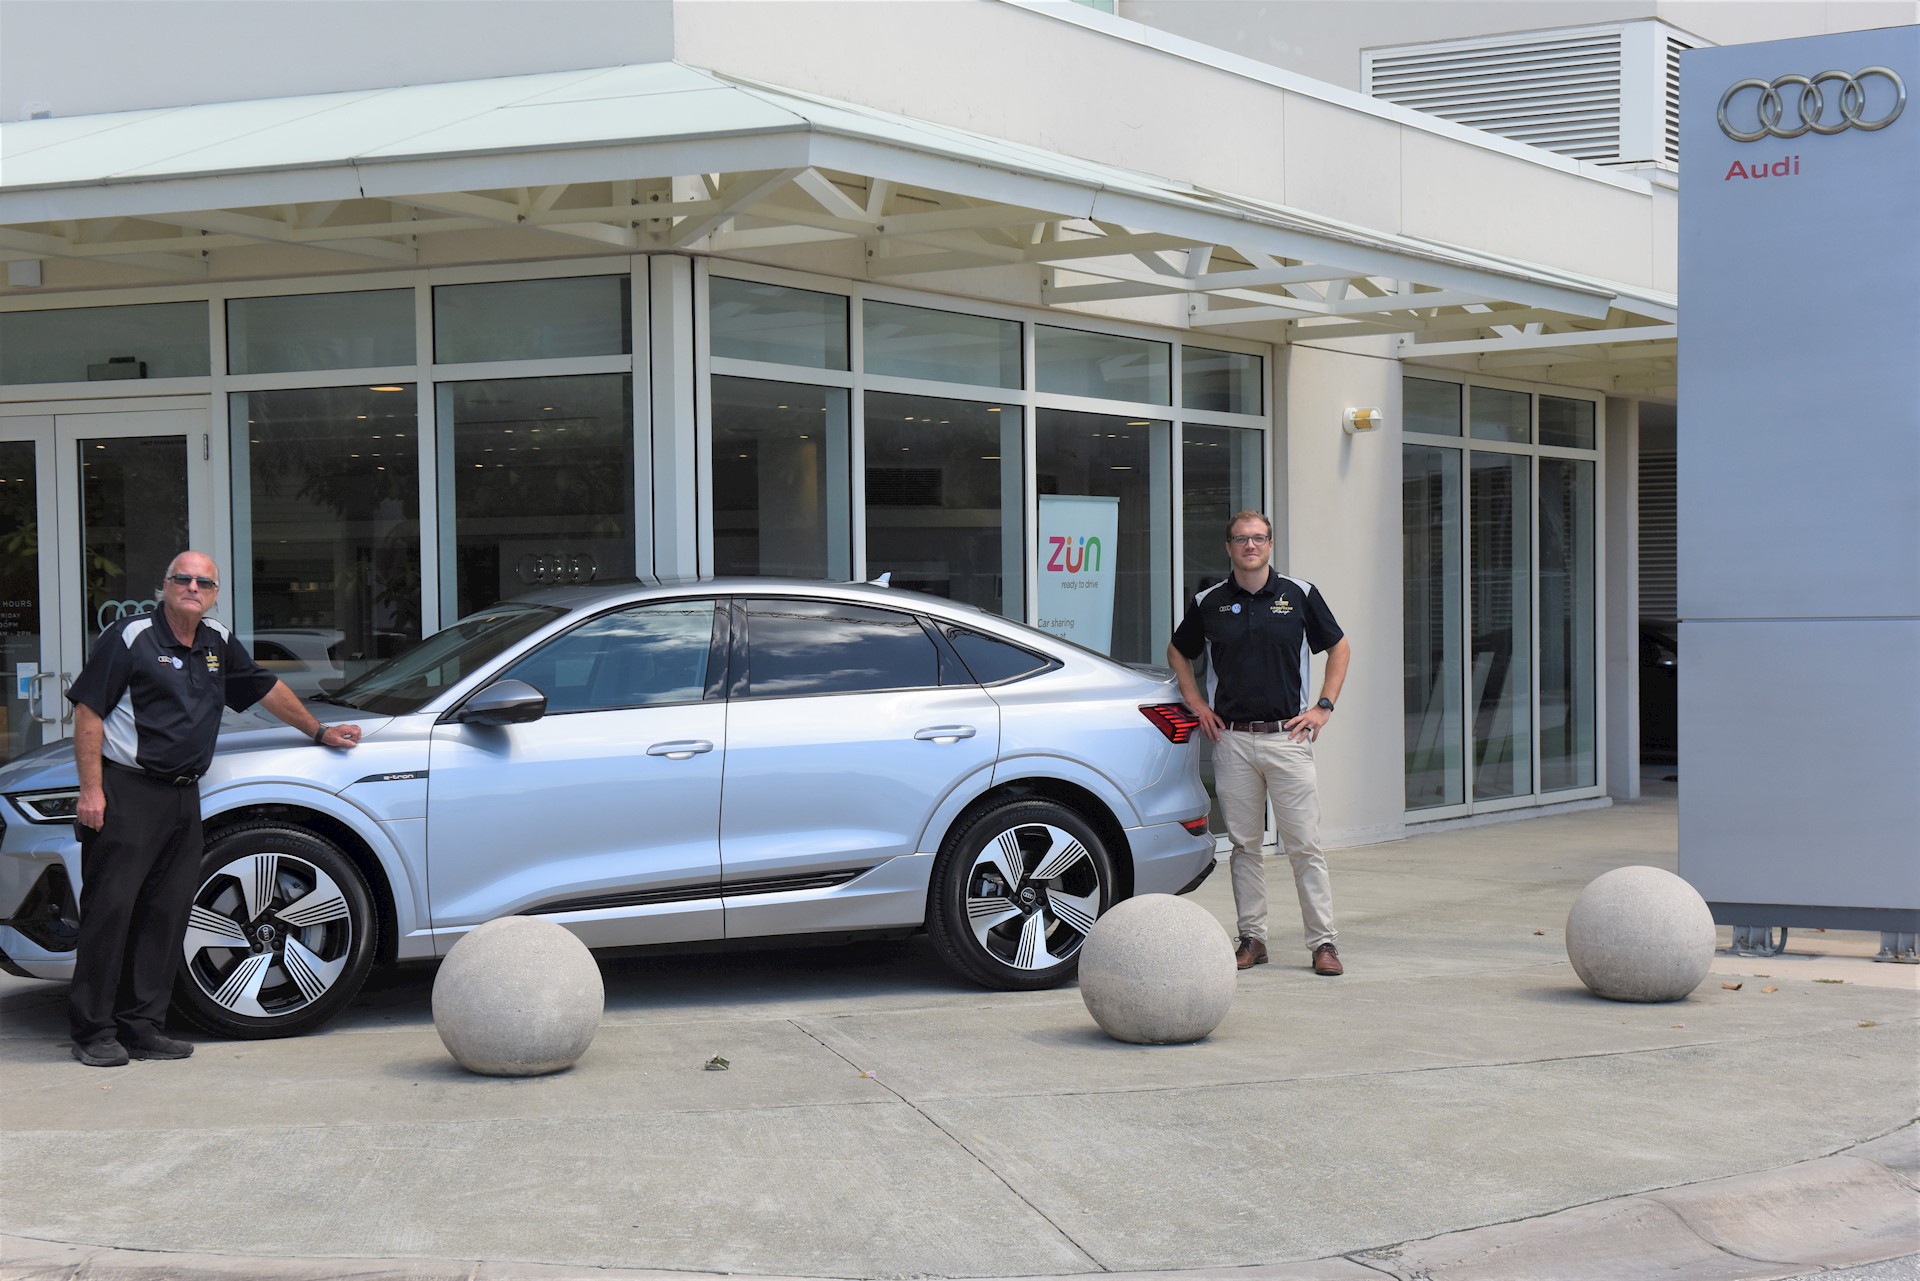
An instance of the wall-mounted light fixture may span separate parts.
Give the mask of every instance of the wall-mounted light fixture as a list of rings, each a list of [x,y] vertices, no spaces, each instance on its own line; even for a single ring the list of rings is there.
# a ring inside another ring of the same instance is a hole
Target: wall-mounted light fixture
[[[1349,435],[1375,431],[1383,425],[1384,419],[1381,409],[1375,408],[1350,408],[1344,412],[1343,425],[1344,431]]]

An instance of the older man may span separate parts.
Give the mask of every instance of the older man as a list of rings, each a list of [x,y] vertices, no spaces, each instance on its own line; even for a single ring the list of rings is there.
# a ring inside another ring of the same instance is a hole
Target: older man
[[[174,558],[161,585],[159,611],[118,622],[103,631],[67,697],[75,704],[75,756],[81,783],[76,824],[82,847],[81,923],[68,1007],[73,1056],[88,1067],[122,1066],[132,1058],[178,1059],[190,1056],[193,1045],[163,1035],[161,1030],[201,863],[202,833],[198,780],[210,764],[223,706],[241,711],[257,703],[322,746],[352,749],[361,737],[357,724],[322,726],[294,693],[259,666],[226,626],[207,617],[220,588],[217,566],[205,554],[187,550]]]

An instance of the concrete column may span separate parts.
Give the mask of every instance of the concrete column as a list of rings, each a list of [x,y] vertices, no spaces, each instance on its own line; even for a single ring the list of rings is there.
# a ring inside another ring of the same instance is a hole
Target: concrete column
[[[1640,780],[1638,518],[1639,401],[1609,397],[1605,403],[1605,422],[1601,463],[1605,498],[1600,535],[1605,568],[1601,594],[1601,651],[1605,675],[1606,778],[1609,795],[1632,800],[1641,794]]]
[[[1401,364],[1395,359],[1287,345],[1276,350],[1277,441],[1275,455],[1276,568],[1316,584],[1348,635],[1354,655],[1338,710],[1318,748],[1323,842],[1331,847],[1398,839],[1404,828],[1403,589],[1401,563]],[[1346,435],[1341,424],[1346,408],[1377,407],[1385,413],[1386,426],[1361,436]],[[1315,691],[1323,674],[1323,662],[1315,661]]]

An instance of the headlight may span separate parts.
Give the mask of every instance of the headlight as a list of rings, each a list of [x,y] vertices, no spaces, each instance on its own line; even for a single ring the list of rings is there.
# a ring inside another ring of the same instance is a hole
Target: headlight
[[[64,789],[16,795],[12,798],[34,823],[70,823],[76,818],[79,793],[78,789]]]

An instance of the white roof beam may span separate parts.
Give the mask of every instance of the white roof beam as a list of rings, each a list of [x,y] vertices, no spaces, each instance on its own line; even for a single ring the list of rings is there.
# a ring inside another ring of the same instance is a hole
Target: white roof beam
[[[794,179],[795,185],[806,192],[828,213],[845,219],[870,225],[872,221],[863,205],[855,202],[816,169],[808,168]]]
[[[360,235],[349,238],[310,239],[307,234],[277,220],[225,210],[212,210],[198,213],[153,215],[149,220],[163,224],[244,237],[260,242],[299,246],[413,266],[418,260],[414,248]]]
[[[128,244],[127,250],[116,252],[116,245],[80,246],[60,237],[0,227],[0,247],[36,258],[68,258],[99,261],[103,260],[179,277],[202,277],[208,274],[207,262],[199,255],[200,238],[181,237],[180,243],[192,246],[192,253],[148,252]],[[146,246],[154,242],[136,242]]]
[[[667,236],[667,243],[674,247],[684,247],[711,234],[737,213],[756,205],[778,189],[796,180],[804,171],[798,168],[740,173],[714,187],[714,207],[703,214],[687,218],[675,226]]]
[[[1605,346],[1623,343],[1642,343],[1675,339],[1678,325],[1644,325],[1611,329],[1579,331],[1508,338],[1484,339],[1430,343],[1419,343],[1409,339],[1401,341],[1399,355],[1411,357],[1444,356],[1528,350]]]

